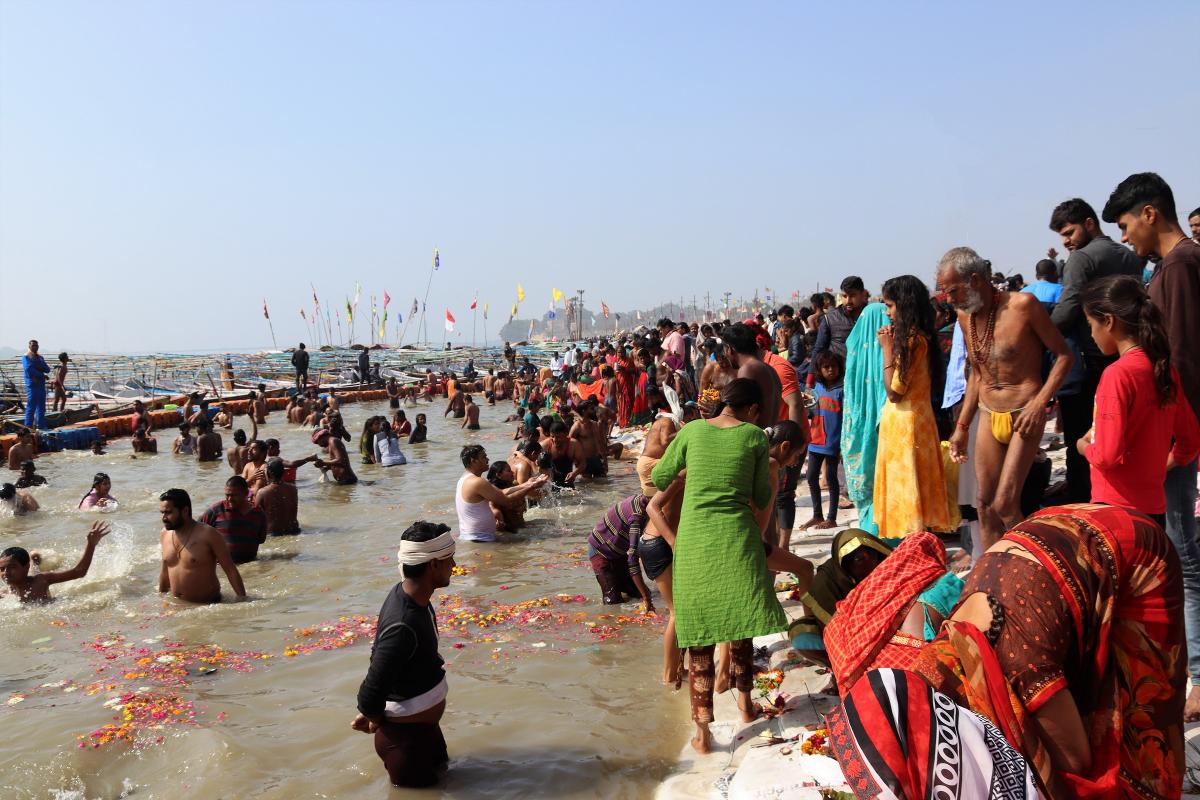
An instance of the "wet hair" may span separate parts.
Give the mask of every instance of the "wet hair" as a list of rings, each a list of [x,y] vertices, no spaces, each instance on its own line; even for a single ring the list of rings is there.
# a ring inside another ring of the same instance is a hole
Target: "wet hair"
[[[460,455],[461,461],[465,468],[473,461],[486,451],[482,445],[467,445],[462,448]]]
[[[233,433],[233,438],[234,442],[238,445],[245,445],[247,442],[247,436],[244,430],[238,429]]]
[[[402,541],[424,542],[429,541],[450,530],[448,525],[424,521],[417,521],[408,527],[401,536]],[[424,575],[432,562],[427,562],[416,565],[400,565],[403,577],[415,580]]]
[[[22,472],[27,471],[32,472],[36,471],[36,467],[34,462],[29,460],[21,462],[20,468]]]
[[[507,488],[507,484],[500,480],[500,476],[509,465],[506,461],[495,461],[490,465],[486,475],[486,480],[499,488]]]
[[[267,461],[265,469],[266,474],[269,480],[273,482],[281,481],[285,471],[284,461],[279,458],[272,458]]]
[[[180,510],[187,509],[190,515],[192,508],[190,497],[186,491],[178,488],[172,488],[160,494],[159,500],[171,503],[173,507]]]
[[[851,292],[865,291],[865,286],[861,277],[852,275],[843,279],[840,285],[840,291],[844,294],[848,294]]]
[[[769,442],[770,446],[774,446],[786,442],[790,443],[793,447],[798,447],[804,444],[805,441],[803,432],[800,426],[792,420],[783,420],[775,423],[772,427]]]
[[[553,458],[549,452],[542,452],[539,456],[537,462],[539,469],[548,469],[552,467],[553,463]]]
[[[96,472],[93,478],[92,484],[87,493],[80,500],[77,508],[82,507],[83,502],[93,491],[97,489],[99,485],[105,481],[111,481],[110,477],[105,472]]]
[[[722,335],[723,342],[737,353],[745,355],[758,355],[759,351],[755,330],[743,323],[736,323],[725,330]]]
[[[249,488],[248,482],[240,475],[235,475],[226,480],[225,486],[248,492]]]
[[[532,458],[537,454],[541,452],[542,448],[540,440],[535,437],[524,442],[518,449],[526,458]]]
[[[16,493],[16,488],[14,484],[10,483],[5,483],[0,486],[0,499],[5,500],[12,499]]]
[[[1124,180],[1114,189],[1102,211],[1104,222],[1116,223],[1123,214],[1136,212],[1146,205],[1152,206],[1163,216],[1173,223],[1177,222],[1175,201],[1171,188],[1158,174],[1151,172],[1133,174]]]
[[[15,560],[23,566],[27,568],[31,561],[30,556],[27,550],[18,546],[13,546],[0,551],[0,558],[9,557]],[[8,496],[3,495],[3,490],[0,488],[0,497],[8,500]],[[11,484],[4,484],[5,489],[13,487]]]
[[[756,381],[748,378],[736,378],[724,386],[721,391],[720,397],[722,404],[737,410],[761,403],[762,399],[761,389]]]
[[[1055,261],[1048,259],[1041,259],[1035,266],[1035,275],[1040,280],[1052,280],[1056,282],[1058,279],[1058,266]]]
[[[1149,298],[1139,278],[1123,275],[1103,277],[1086,285],[1081,297],[1083,308],[1088,316],[1098,320],[1108,314],[1122,324],[1133,337],[1153,365],[1154,382],[1160,406],[1165,406],[1175,398],[1176,390],[1171,364],[1170,350],[1161,311]]]
[[[1100,220],[1093,208],[1087,202],[1080,198],[1072,198],[1061,203],[1053,209],[1049,224],[1049,229],[1057,233],[1070,224],[1083,225],[1087,219],[1092,219],[1098,224]]]
[[[896,307],[893,338],[897,373],[902,382],[909,374],[909,358],[913,349],[910,340],[917,335],[926,340],[926,354],[928,359],[932,385],[938,386],[941,366],[940,348],[935,346],[936,332],[936,323],[928,289],[920,279],[911,275],[903,275],[886,280],[882,288],[883,296],[894,303]]]
[[[812,364],[818,380],[822,380],[821,371],[828,366],[832,366],[836,368],[839,382],[844,377],[845,371],[845,362],[843,357],[839,354],[831,350],[825,350],[813,357],[813,362]]]

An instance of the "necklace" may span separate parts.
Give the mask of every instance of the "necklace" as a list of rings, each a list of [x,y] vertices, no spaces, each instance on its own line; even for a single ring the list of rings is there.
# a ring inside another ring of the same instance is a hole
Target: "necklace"
[[[999,300],[999,293],[993,288],[992,295],[992,306],[989,312],[985,330],[982,339],[978,337],[976,329],[975,314],[970,315],[969,321],[970,345],[974,362],[981,367],[986,364],[994,343],[994,332]]]

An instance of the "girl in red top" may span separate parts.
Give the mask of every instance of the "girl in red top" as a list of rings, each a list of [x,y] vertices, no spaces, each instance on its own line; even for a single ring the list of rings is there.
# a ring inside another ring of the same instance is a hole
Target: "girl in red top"
[[[1140,281],[1132,276],[1110,276],[1087,286],[1082,296],[1084,310],[1095,342],[1105,355],[1120,354],[1119,359],[1103,371],[1097,390],[1094,426],[1076,445],[1092,467],[1092,501],[1133,509],[1154,517],[1162,525],[1165,511],[1164,484],[1168,467],[1189,463],[1200,450],[1200,426],[1180,387],[1178,374],[1172,364],[1161,312],[1149,299]]]

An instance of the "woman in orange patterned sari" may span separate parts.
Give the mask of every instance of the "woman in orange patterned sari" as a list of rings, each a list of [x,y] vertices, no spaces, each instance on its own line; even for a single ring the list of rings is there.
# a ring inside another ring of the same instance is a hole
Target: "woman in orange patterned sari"
[[[1042,510],[1010,531],[982,557],[964,587],[962,603],[912,668],[940,691],[992,721],[1034,767],[1051,798],[1179,798],[1184,766],[1183,715],[1186,672],[1182,582],[1178,556],[1160,527],[1147,516],[1111,506],[1077,505]]]

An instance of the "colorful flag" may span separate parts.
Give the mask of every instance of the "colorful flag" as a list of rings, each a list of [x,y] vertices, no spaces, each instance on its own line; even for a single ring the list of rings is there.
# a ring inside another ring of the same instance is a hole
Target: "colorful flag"
[[[602,313],[603,317],[607,319],[610,314],[609,307],[602,301],[601,305],[602,309]]]
[[[380,324],[379,329],[379,335],[381,340],[385,339],[386,334],[385,333],[387,317],[387,311],[385,307]]]
[[[347,317],[347,321],[352,323],[353,317],[353,310],[349,298],[346,299]]]
[[[264,317],[269,320],[269,314],[267,304],[267,302],[264,297],[263,306]]]
[[[383,306],[385,310],[390,302],[390,296],[386,290],[384,290],[383,295]]]
[[[315,286],[310,283],[310,287],[312,288],[312,291],[314,303],[314,307],[319,313],[320,305],[319,300]]]
[[[533,330],[534,332],[535,320],[531,318],[529,325],[529,327],[526,339],[532,338]]]
[[[516,316],[518,311],[518,308],[516,304],[514,304],[511,309],[510,316],[510,320]]]
[[[470,305],[470,310],[475,310],[477,307],[477,294]]]
[[[556,314],[555,309],[553,301],[549,306],[549,310],[545,318],[552,321],[556,319]]]
[[[485,320],[488,318],[488,305],[486,302],[483,307],[483,316]]]
[[[440,265],[440,257],[439,252],[437,247],[435,247],[433,259],[433,268],[435,271],[439,269]]]
[[[445,313],[445,325],[446,331],[451,332],[454,330],[455,319],[448,308]]]
[[[564,294],[557,288],[552,288],[552,298],[554,302],[558,302],[562,300]]]
[[[521,284],[518,282],[517,289],[517,302],[519,303],[524,301],[525,297],[525,293]]]

